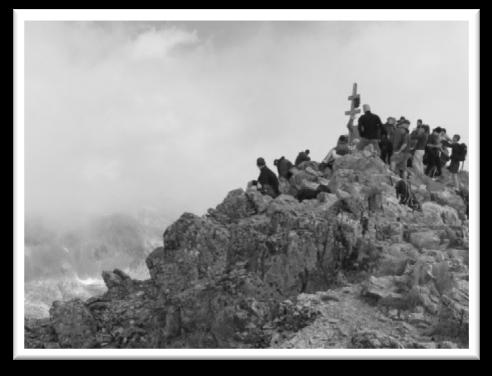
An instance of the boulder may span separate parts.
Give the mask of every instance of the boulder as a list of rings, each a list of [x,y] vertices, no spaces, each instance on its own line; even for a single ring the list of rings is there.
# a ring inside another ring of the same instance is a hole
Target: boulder
[[[55,301],[50,309],[50,316],[51,324],[57,337],[60,348],[92,348],[96,342],[95,336],[97,328],[97,324],[90,311],[80,299],[64,302]]]
[[[414,232],[410,234],[410,243],[419,249],[436,249],[441,245],[441,240],[438,234],[435,231],[430,230],[424,231]]]

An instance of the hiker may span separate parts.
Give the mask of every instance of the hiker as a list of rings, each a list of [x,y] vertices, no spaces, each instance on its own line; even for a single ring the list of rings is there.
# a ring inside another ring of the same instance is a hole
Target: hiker
[[[452,140],[447,134],[447,132],[445,128],[441,128],[440,138],[441,140],[441,151],[440,156],[441,168],[445,166],[448,162],[450,159],[450,154],[448,149],[449,145],[452,145]]]
[[[402,117],[397,124],[397,128],[394,135],[393,146],[393,155],[391,161],[391,166],[392,170],[399,174],[400,177],[403,178],[407,171],[407,162],[410,157],[410,140],[409,133],[408,129],[411,122]]]
[[[441,148],[441,136],[442,128],[436,127],[431,134],[428,139],[427,146],[427,167],[424,174],[433,178],[437,177],[442,174],[441,169],[441,162],[440,158]]]
[[[463,143],[459,143],[460,139],[460,135],[456,134],[453,137],[450,143],[447,141],[443,141],[443,145],[444,144],[452,149],[451,156],[450,158],[451,162],[449,166],[447,167],[452,176],[453,181],[457,191],[461,189],[458,175],[460,164],[465,161],[467,152],[467,146]]]
[[[309,161],[312,159],[309,157],[310,151],[309,149],[304,150],[306,151],[301,151],[298,155],[295,161],[295,166],[297,166],[303,162],[305,161]]]
[[[274,165],[277,167],[278,173],[279,178],[283,178],[287,180],[289,180],[292,175],[292,173],[290,169],[295,166],[288,160],[283,156],[279,159],[274,161]]]
[[[358,120],[358,129],[361,139],[357,146],[357,150],[363,150],[367,145],[372,144],[378,155],[380,155],[379,142],[381,137],[381,133],[382,123],[378,115],[372,113],[369,105],[364,103],[363,108],[364,113]]]
[[[396,127],[396,119],[393,117],[388,117],[386,123],[382,125],[381,132],[381,136],[382,136],[386,134],[387,139],[391,142],[393,141],[394,131],[395,133]]]
[[[260,157],[257,160],[257,166],[260,170],[260,174],[257,181],[253,181],[253,185],[258,186],[258,182],[260,185],[259,190],[262,194],[271,196],[273,198],[277,197],[280,194],[279,189],[279,182],[276,175],[267,167],[264,158]]]
[[[333,171],[333,164],[335,160],[347,154],[351,153],[348,137],[342,134],[338,139],[336,147],[332,148],[327,155],[322,161],[319,167],[321,171],[328,167]]]
[[[319,193],[324,192],[331,193],[331,191],[328,187],[328,186],[320,184],[316,189],[309,188],[305,187],[300,189],[297,193],[295,197],[301,202],[304,200],[316,199]]]
[[[381,142],[380,140],[379,145],[381,152],[380,158],[387,164],[389,165],[391,160],[391,157],[393,153],[393,145],[389,138],[388,133],[385,132],[381,134]]]
[[[428,138],[428,131],[429,127],[427,125],[427,129],[423,124],[417,125],[416,131],[413,135],[415,142],[413,154],[413,161],[412,165],[415,170],[419,175],[423,175],[424,171],[423,158]]]
[[[395,186],[396,193],[396,197],[400,199],[399,203],[404,204],[408,206],[413,210],[421,211],[421,206],[419,202],[416,198],[414,193],[411,190],[411,184],[407,178],[402,177],[402,178]]]

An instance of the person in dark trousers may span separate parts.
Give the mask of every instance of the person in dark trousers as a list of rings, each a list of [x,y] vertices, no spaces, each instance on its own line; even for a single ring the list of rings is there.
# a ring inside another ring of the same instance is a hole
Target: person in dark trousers
[[[369,105],[364,103],[363,108],[364,113],[358,120],[358,129],[361,139],[357,146],[357,150],[363,150],[367,145],[372,144],[379,156],[381,153],[379,146],[379,141],[381,137],[381,133],[382,123],[378,115],[372,113]]]
[[[381,137],[381,142],[380,140],[379,145],[381,152],[380,158],[387,164],[389,165],[391,160],[391,157],[393,153],[393,145],[389,138],[388,137],[388,133],[384,132]]]
[[[441,147],[441,136],[442,128],[438,127],[433,130],[433,131],[428,140],[427,147],[427,167],[424,174],[433,178],[442,175],[441,168],[441,161],[440,157]]]
[[[277,197],[280,194],[279,189],[279,182],[277,177],[266,165],[264,158],[260,157],[257,160],[257,166],[260,170],[260,174],[258,178],[256,183],[260,183],[259,191],[263,194],[271,196],[273,198]]]
[[[418,125],[416,132],[413,136],[415,141],[413,156],[413,161],[412,165],[415,171],[420,175],[424,174],[423,156],[424,156],[426,144],[427,144],[429,127],[424,125]]]
[[[459,143],[460,139],[460,135],[455,134],[452,139],[451,142],[447,141],[443,141],[443,145],[452,149],[450,158],[451,162],[449,166],[447,167],[452,176],[453,181],[455,185],[457,191],[461,190],[458,174],[461,162],[464,162],[467,152],[467,148],[465,143]]]
[[[405,119],[398,122],[394,137],[393,150],[393,154],[391,162],[391,168],[402,177],[406,176],[407,170],[407,163],[410,156],[409,149],[410,151],[410,138],[408,129],[410,124],[408,120]]]
[[[306,151],[301,151],[298,155],[295,161],[295,166],[297,166],[301,163],[305,161],[309,161],[312,159],[309,157],[310,151],[309,149],[304,150]]]
[[[284,178],[288,181],[292,175],[292,173],[290,169],[295,166],[288,160],[283,156],[281,158],[274,161],[274,165],[277,167],[278,173],[279,178]]]

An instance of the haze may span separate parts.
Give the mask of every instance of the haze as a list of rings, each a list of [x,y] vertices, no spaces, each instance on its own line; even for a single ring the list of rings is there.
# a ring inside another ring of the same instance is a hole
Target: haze
[[[468,144],[468,38],[466,22],[61,22],[32,21],[25,24],[25,214],[67,220],[91,214],[131,211],[144,207],[155,208],[176,217],[186,210],[202,215],[207,208],[216,206],[230,190],[241,187],[259,174],[254,161],[262,155],[272,168],[274,159],[283,155],[293,161],[300,150],[310,148],[314,160],[321,160],[345,130],[348,99],[354,81],[358,83],[363,103],[368,103],[381,118],[403,115],[412,121],[412,129],[419,117],[432,127],[445,126],[450,134],[459,133]]]

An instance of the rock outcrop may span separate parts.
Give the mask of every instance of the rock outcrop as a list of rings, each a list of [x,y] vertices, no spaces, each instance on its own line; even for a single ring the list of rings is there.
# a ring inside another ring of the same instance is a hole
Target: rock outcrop
[[[145,259],[151,278],[144,281],[133,280],[119,269],[102,273],[108,292],[84,301],[54,302],[48,320],[26,320],[25,346],[36,348],[249,348],[280,347],[386,347],[390,348],[413,347],[466,346],[468,325],[467,241],[468,231],[462,198],[444,184],[441,192],[431,194],[422,181],[414,181],[413,190],[421,190],[422,211],[415,211],[399,203],[395,196],[394,184],[398,180],[379,159],[358,153],[337,159],[332,170],[320,171],[316,162],[306,162],[299,165],[290,181],[281,181],[281,195],[273,199],[251,188],[232,190],[222,202],[203,216],[186,213],[164,231],[162,244]],[[328,186],[332,193],[321,192],[316,199],[299,201],[292,196],[303,187],[315,189],[320,184]],[[364,324],[372,316],[373,322],[368,326]],[[406,329],[396,330],[405,322]],[[338,326],[340,334],[331,330]]]

